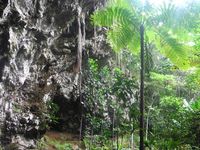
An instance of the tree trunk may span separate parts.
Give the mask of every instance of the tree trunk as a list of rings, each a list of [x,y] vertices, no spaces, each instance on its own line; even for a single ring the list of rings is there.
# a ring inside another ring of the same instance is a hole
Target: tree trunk
[[[144,150],[144,27],[142,24],[140,27],[140,36],[141,40],[140,38],[141,42],[140,40],[141,44],[141,63],[140,78],[140,150]]]
[[[115,135],[114,131],[115,125],[114,118],[115,120],[115,110],[113,110],[113,114],[112,123],[112,149],[114,149],[114,141]]]

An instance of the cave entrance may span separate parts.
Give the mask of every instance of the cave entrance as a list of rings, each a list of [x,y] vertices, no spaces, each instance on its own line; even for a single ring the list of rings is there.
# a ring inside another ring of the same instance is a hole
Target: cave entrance
[[[66,99],[63,95],[55,95],[52,102],[57,106],[58,106],[58,109],[56,113],[55,112],[55,117],[58,118],[56,122],[53,122],[50,126],[51,130],[59,131],[62,132],[66,132],[64,131],[71,133],[79,133],[80,124],[81,110],[81,105],[79,99],[75,100],[71,99],[71,100]]]

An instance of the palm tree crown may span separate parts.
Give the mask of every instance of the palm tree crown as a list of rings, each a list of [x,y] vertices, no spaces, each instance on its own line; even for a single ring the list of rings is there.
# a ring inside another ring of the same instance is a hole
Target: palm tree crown
[[[188,3],[184,8],[180,8],[172,4],[164,4],[159,8],[154,7],[148,3],[142,6],[141,2],[137,0],[110,0],[105,7],[95,12],[92,16],[92,20],[95,25],[107,27],[107,38],[109,43],[113,49],[117,52],[123,49],[127,49],[132,52],[137,53],[139,48],[140,40],[139,28],[141,23],[143,22],[145,26],[145,41],[153,42],[158,50],[165,56],[171,60],[174,64],[181,69],[186,69],[190,67],[191,63],[190,58],[193,57],[194,45],[196,35],[194,31],[199,25],[200,16],[199,9],[192,7],[196,4],[192,3]]]

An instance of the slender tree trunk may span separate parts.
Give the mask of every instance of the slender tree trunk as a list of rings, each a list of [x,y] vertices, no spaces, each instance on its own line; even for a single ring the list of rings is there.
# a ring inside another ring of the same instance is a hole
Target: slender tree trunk
[[[113,114],[112,123],[112,149],[114,149],[114,141],[115,133],[114,135],[115,122],[114,123],[115,115],[115,110],[113,110]]]
[[[132,119],[130,119],[130,122],[133,124],[131,125],[132,127],[130,139],[130,146],[131,150],[134,150],[134,124]]]
[[[122,133],[121,140],[121,146],[123,146],[123,143],[124,137]]]
[[[152,98],[152,102],[149,107],[146,120],[146,138],[145,138],[147,142],[148,138],[148,134],[149,126],[149,122],[150,112],[155,100],[153,97],[155,96],[152,96],[151,100]]]
[[[93,145],[93,142],[94,138],[93,140],[94,135],[93,131],[93,127],[92,126],[91,137],[91,138],[89,150],[91,150],[91,145]]]
[[[117,150],[119,150],[119,136],[118,125],[118,121],[116,121],[117,134]],[[118,119],[117,117],[116,120]]]
[[[141,40],[140,38],[141,42],[140,40],[141,44],[141,63],[140,78],[140,150],[144,150],[144,27],[142,24],[140,27],[140,36]]]
[[[134,133],[132,131],[131,136],[131,146],[129,146],[133,149],[131,150],[134,150]]]
[[[148,139],[148,133],[149,127],[148,129],[149,123],[150,111],[150,107],[147,114],[147,116],[146,120],[147,118],[146,123],[146,135],[145,138],[147,142]]]

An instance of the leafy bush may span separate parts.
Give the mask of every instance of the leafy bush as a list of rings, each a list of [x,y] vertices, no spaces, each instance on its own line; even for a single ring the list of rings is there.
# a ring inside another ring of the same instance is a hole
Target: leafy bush
[[[50,122],[53,123],[57,123],[59,119],[56,114],[57,114],[57,113],[59,110],[59,106],[56,104],[51,100],[52,101],[48,101],[47,103],[48,117]]]
[[[44,138],[41,138],[41,139],[37,141],[37,150],[45,150],[43,149],[47,148],[48,144],[47,146],[47,143],[46,143]]]
[[[53,146],[55,146],[57,150],[72,150],[72,148],[71,144],[65,143],[61,144],[63,143],[55,142],[55,145]]]

